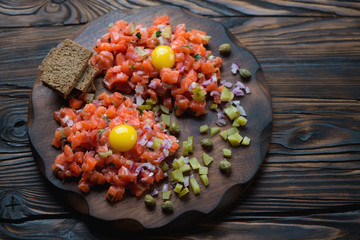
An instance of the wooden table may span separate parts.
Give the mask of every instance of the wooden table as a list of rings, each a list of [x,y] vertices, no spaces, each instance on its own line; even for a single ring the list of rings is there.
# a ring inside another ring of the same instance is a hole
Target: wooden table
[[[83,25],[114,9],[138,8],[166,3],[182,7],[189,11],[212,19],[223,24],[256,56],[262,66],[272,95],[273,111],[273,131],[270,146],[265,161],[253,182],[242,197],[224,211],[201,222],[196,227],[172,232],[158,231],[131,233],[132,239],[341,239],[359,239],[360,233],[360,20],[360,3],[355,1],[326,0],[302,1],[265,0],[261,1],[160,1],[137,0],[131,1],[41,0],[20,1],[0,1],[0,196],[0,239],[116,239],[130,233],[106,229],[106,224],[74,212],[56,193],[56,189],[46,182],[38,170],[31,151],[27,134],[27,106],[31,89],[38,73],[37,67],[48,51],[66,38],[78,33]]]

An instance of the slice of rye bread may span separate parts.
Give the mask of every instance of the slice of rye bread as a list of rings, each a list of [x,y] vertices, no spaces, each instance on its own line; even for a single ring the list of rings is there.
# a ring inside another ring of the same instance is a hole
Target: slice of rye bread
[[[51,48],[51,49],[43,60],[41,64],[41,66],[40,64],[38,68],[40,71],[44,71],[45,70],[45,66],[51,61],[51,57],[56,53],[57,49],[58,48]]]
[[[47,64],[42,67],[44,70],[40,77],[40,80],[49,86],[54,89],[61,95],[66,98],[71,91],[75,86],[82,73],[88,65],[88,62],[93,53],[92,51],[79,45],[79,44],[68,39],[66,39],[60,46],[57,51],[53,54]]]
[[[96,91],[96,87],[93,81],[92,81],[88,88],[87,87],[86,92],[90,93],[91,92],[95,92]]]
[[[93,81],[94,78],[98,71],[98,69],[88,64],[87,66],[78,80],[74,88],[82,92],[87,92],[87,90]]]

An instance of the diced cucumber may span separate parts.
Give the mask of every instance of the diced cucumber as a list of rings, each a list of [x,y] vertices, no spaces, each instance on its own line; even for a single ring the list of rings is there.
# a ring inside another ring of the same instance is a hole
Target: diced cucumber
[[[208,174],[208,168],[206,167],[200,166],[199,170],[199,174],[201,175],[206,174]]]
[[[204,186],[208,186],[209,184],[208,176],[204,174],[199,176],[201,177],[200,178],[204,185]]]
[[[214,103],[212,104],[211,104],[209,108],[210,110],[214,110],[218,108],[218,104]]]
[[[210,139],[212,137],[220,131],[220,128],[218,127],[213,127],[211,128],[210,129]]]
[[[228,136],[232,135],[236,133],[239,133],[239,130],[235,127],[231,127],[233,128],[229,128],[227,131],[227,136],[230,137]]]
[[[200,165],[196,157],[192,157],[194,158],[189,159],[189,162],[192,168],[195,170],[199,169]]]
[[[175,181],[184,182],[184,179],[183,174],[180,169],[176,169],[172,171],[170,175],[170,181]]]
[[[247,123],[247,119],[245,117],[241,116],[239,117],[238,117],[236,121],[238,122],[236,123],[238,123],[242,126],[243,126]]]
[[[186,187],[184,188],[183,188],[179,195],[179,198],[181,198],[187,194],[189,193],[189,189]]]
[[[161,146],[162,140],[156,137],[154,137],[152,149],[157,150],[159,150]]]
[[[225,149],[224,147],[223,152],[223,156],[229,158],[231,157],[232,153],[233,152],[229,149]]]
[[[164,161],[162,161],[159,165],[162,170],[163,172],[164,170],[164,172],[168,170],[169,168],[168,164]]]
[[[188,143],[188,151],[189,153],[193,153],[193,136],[189,136],[187,141]]]
[[[166,107],[162,105],[160,105],[160,108],[163,113],[168,114],[169,114],[169,109]]]
[[[191,168],[189,164],[187,164],[183,165],[181,168],[180,166],[180,171],[184,172],[183,173],[191,170]]]
[[[151,105],[152,106],[156,104],[157,102],[155,99],[149,98],[145,100],[147,101],[145,102],[147,105]]]
[[[227,136],[228,136],[227,130],[224,130],[219,133],[222,139],[226,141],[227,140]]]
[[[163,200],[169,200],[171,196],[172,191],[170,190],[166,191],[161,192],[163,193]]]
[[[156,112],[160,109],[159,105],[155,105],[152,109],[153,112],[155,113]]]
[[[249,145],[251,140],[250,139],[249,137],[245,136],[242,141],[241,145],[249,146],[247,145]]]
[[[191,174],[190,179],[190,185],[195,195],[196,195],[200,193],[200,188],[193,174],[192,176]]]
[[[139,109],[144,110],[151,110],[152,109],[152,105],[141,105],[140,104]]]
[[[198,85],[197,87],[192,90],[193,93],[192,98],[197,102],[203,102],[205,100],[207,92],[199,87]]]
[[[164,122],[167,127],[169,127],[171,122],[170,121],[170,115],[169,115],[162,113],[161,116],[161,121]]]
[[[239,116],[240,115],[240,111],[234,106],[232,105],[230,105],[224,109],[225,114],[227,115],[230,120],[232,120]]]
[[[234,94],[232,92],[231,93],[227,87],[223,86],[222,91],[220,96],[220,100],[223,101],[229,101],[233,99],[234,98]]]
[[[208,126],[207,124],[200,126],[200,133],[206,133],[207,132],[209,127]]]
[[[175,169],[179,169],[183,166],[185,165],[184,158],[182,155],[180,158],[173,162],[173,168]]]
[[[179,194],[181,191],[183,187],[183,185],[179,183],[177,183],[174,189],[174,193],[175,192]]]
[[[243,138],[239,133],[235,133],[235,134],[229,136],[228,139],[232,147],[233,146],[239,146]]]
[[[207,154],[205,153],[202,154],[202,159],[204,163],[205,166],[208,166],[213,160],[214,159]]]

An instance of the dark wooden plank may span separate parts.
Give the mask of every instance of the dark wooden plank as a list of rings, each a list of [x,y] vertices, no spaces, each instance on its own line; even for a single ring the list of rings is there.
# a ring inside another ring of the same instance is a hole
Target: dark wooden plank
[[[293,18],[289,19],[277,18],[239,18],[223,22],[238,39],[256,56],[264,70],[266,79],[273,96],[297,97],[332,98],[359,99],[360,85],[358,78],[360,71],[358,67],[360,63],[360,23],[357,18],[338,18],[334,19],[314,18]],[[55,46],[64,39],[79,31],[82,27],[76,26],[68,26],[63,28],[28,28],[2,29],[0,43],[4,47],[0,49],[1,56],[15,56],[11,58],[0,58],[0,68],[2,73],[0,80],[6,81],[10,85],[30,88],[37,73],[33,70],[39,64],[50,48]],[[28,40],[26,44],[20,44],[19,34],[25,34]],[[20,61],[22,66],[19,72],[19,65]],[[23,74],[22,70],[27,72],[31,74]]]
[[[342,16],[360,17],[360,2],[335,0],[331,1],[323,1],[319,0],[315,1],[277,1],[273,0],[257,1],[238,1],[224,0],[220,2],[216,0],[186,1],[188,0],[174,1],[168,0],[164,1],[140,0],[127,1],[103,0],[99,1],[95,0],[53,1],[45,1],[33,0],[31,1],[5,1],[0,6],[0,16],[2,20],[0,23],[0,27],[15,27],[34,26],[57,25],[82,24],[89,22],[100,16],[113,10],[135,8],[147,6],[153,6],[165,4],[182,7],[187,10],[193,13],[208,17],[212,17],[255,16],[325,16],[329,17]]]
[[[299,79],[302,69],[296,67],[296,63],[303,57],[294,47],[286,50],[283,55],[276,55],[283,58],[280,62],[293,67],[290,73],[284,72],[280,77],[276,76],[276,70],[280,63],[271,68],[267,68],[266,74],[268,83],[272,89],[275,122],[278,123],[282,118],[283,124],[275,124],[272,143],[266,163],[274,164],[270,169],[275,170],[280,167],[285,166],[289,167],[312,166],[318,171],[325,169],[339,169],[339,175],[342,171],[351,172],[357,167],[358,153],[357,149],[358,137],[357,131],[351,129],[357,118],[358,101],[352,100],[305,99],[299,98],[274,98],[283,95],[284,90],[279,83],[287,84],[287,89],[291,89],[291,95],[300,97],[304,94],[313,94],[312,97],[317,97],[322,94],[321,85],[314,86],[318,92],[303,93],[300,82],[296,87],[291,87],[294,78]],[[31,28],[15,29],[10,32],[2,31],[0,41],[5,48],[1,48],[0,66],[3,71],[0,77],[1,87],[0,94],[2,101],[1,106],[8,106],[1,109],[2,142],[1,159],[8,158],[10,163],[12,149],[16,145],[18,153],[21,148],[27,158],[24,164],[29,164],[32,160],[27,141],[24,141],[24,129],[26,118],[26,106],[31,87],[37,74],[36,67],[49,49],[54,46],[64,38],[80,29],[76,26],[69,26],[61,30],[57,28]],[[235,30],[243,28],[230,28],[244,44],[249,46],[258,58],[263,66],[268,64],[269,54],[262,46],[253,45],[251,40],[258,39],[262,36],[262,41],[273,39],[275,34],[266,36],[263,31],[257,31],[244,42],[244,34],[240,34]],[[343,134],[350,132],[350,137],[345,144],[341,144],[342,139],[338,138],[335,143],[342,146],[333,146],[333,153],[328,153],[328,145],[322,145],[315,149],[307,149],[306,144],[321,143],[329,142],[329,135],[324,135],[322,125],[327,127],[329,123],[334,134],[339,132]],[[342,53],[341,59],[349,58],[349,66],[357,64],[356,48],[352,51],[352,45],[336,46]],[[309,59],[323,59],[323,68],[327,66],[326,61],[329,57],[338,58],[333,49],[324,47],[316,56],[310,55]],[[356,80],[352,80],[349,87],[341,91],[333,88],[332,92],[338,91],[336,96],[356,98]],[[347,23],[341,19],[335,24],[343,33],[333,41],[338,43],[346,31]],[[299,204],[299,200],[281,202],[285,211]],[[28,41],[20,45],[20,50],[16,50],[19,45],[15,37],[22,34],[28,36]],[[308,133],[309,127],[296,129],[297,123],[299,127],[303,120],[311,126],[312,131]],[[295,140],[290,141],[291,134],[284,134],[284,129],[296,136],[298,143],[293,147]],[[11,63],[7,63],[7,57],[14,51],[18,51]],[[318,76],[325,80],[333,76],[324,71]],[[305,207],[315,207],[319,206],[311,199],[307,205],[305,198]],[[282,26],[284,34],[293,34],[290,27]],[[323,203],[330,206],[338,204],[334,201],[323,199]],[[316,71],[319,65],[308,64],[307,68]],[[312,78],[302,78],[303,84],[313,82]],[[305,20],[298,18],[299,23],[292,22],[292,26],[301,25]],[[354,199],[349,201],[344,198],[339,203],[351,204]],[[348,77],[337,76],[339,81],[348,81]],[[37,171],[33,163],[29,176]],[[263,184],[259,194],[263,196],[262,191],[269,187]],[[251,203],[261,202],[261,198],[256,198],[256,200],[250,199]],[[7,186],[6,182],[7,178],[3,178],[2,186]],[[320,126],[315,124],[319,119],[323,122]],[[349,24],[355,24],[355,20],[349,19]],[[349,27],[350,35],[356,33]],[[275,51],[279,49],[282,42],[279,42]],[[350,71],[346,65],[343,71]],[[304,119],[305,116],[312,116],[312,118]],[[324,141],[316,140],[321,136]],[[349,189],[347,193],[351,195],[352,190]],[[343,161],[349,161],[344,166]],[[287,170],[278,172],[284,174]],[[293,55],[287,59],[286,55]],[[327,97],[334,97],[330,93]],[[311,154],[314,150],[318,154]],[[259,175],[266,174],[267,170]],[[312,54],[309,48],[308,54]],[[26,88],[18,88],[20,85]],[[289,157],[289,149],[292,149]],[[266,182],[266,178],[260,181]],[[267,194],[271,194],[271,188]],[[347,179],[351,180],[350,174]],[[25,67],[19,69],[20,65]],[[46,192],[46,189],[39,192]],[[257,50],[258,46],[262,50]],[[320,135],[315,131],[320,131]],[[273,73],[269,74],[270,69]],[[297,121],[293,119],[301,119]]]
[[[359,80],[360,70],[359,66],[360,62],[360,21],[356,18],[250,18],[246,20],[242,18],[233,18],[222,22],[247,48],[253,52],[262,65],[272,96],[279,96],[294,97],[329,98],[360,99],[360,84]]]
[[[274,216],[264,217],[258,216],[245,218],[240,221],[235,221],[229,217],[225,222],[223,218],[215,220],[212,219],[193,228],[189,228],[168,232],[147,232],[143,233],[119,231],[103,224],[86,223],[73,219],[45,219],[22,222],[17,224],[5,223],[0,223],[0,237],[3,239],[58,239],[118,239],[119,236],[134,239],[219,239],[300,239],[356,239],[359,235],[359,222],[360,210],[355,211],[346,211],[339,213],[310,214],[296,217],[290,216]]]
[[[220,239],[234,239],[240,235],[252,239],[280,239],[285,238],[306,239],[355,239],[359,234],[359,181],[358,100],[359,87],[358,83],[359,47],[359,26],[357,18],[251,18],[243,17],[231,21],[225,16],[239,16],[243,14],[277,16],[358,16],[359,3],[354,1],[331,1],[331,5],[323,1],[283,1],[265,5],[265,1],[258,2],[247,1],[245,10],[239,7],[240,13],[230,7],[222,7],[214,1],[206,8],[218,13],[209,13],[228,26],[241,42],[253,52],[263,67],[274,101],[274,122],[278,122],[266,161],[253,183],[242,198],[220,216],[206,222],[193,231],[157,236],[152,239],[188,238],[201,239],[216,237]],[[52,193],[49,185],[45,184],[36,167],[27,142],[24,138],[25,134],[27,99],[37,72],[36,68],[49,49],[78,30],[79,26],[68,26],[64,28],[21,28],[0,30],[0,71],[0,168],[5,177],[0,178],[1,238],[47,239],[51,238],[76,239],[92,239],[101,236],[102,232],[91,231],[84,220],[75,215]],[[61,25],[68,19],[67,24],[85,22],[98,17],[80,17],[82,13],[71,14],[67,16],[55,13],[51,15],[53,23],[38,14],[24,10],[21,15],[9,12],[1,16],[3,26],[27,26],[40,23]],[[331,132],[350,136],[349,140],[336,137],[334,141],[340,146],[331,145],[325,127],[330,126]],[[4,205],[6,201],[11,203],[13,194],[8,192],[16,192],[25,206],[18,212],[18,206]],[[145,0],[136,5],[131,1],[115,1],[128,8],[155,3]],[[26,168],[25,176],[16,175],[16,168]],[[309,142],[316,143],[316,150],[306,147]],[[24,2],[6,1],[15,5],[24,6]],[[197,1],[198,6],[208,6],[202,1]],[[306,128],[301,128],[301,120],[305,120]],[[4,215],[5,206],[12,211]],[[344,114],[346,125],[341,121]],[[115,239],[114,234],[107,239]],[[315,124],[320,118],[321,124]],[[289,134],[295,137],[291,141]]]

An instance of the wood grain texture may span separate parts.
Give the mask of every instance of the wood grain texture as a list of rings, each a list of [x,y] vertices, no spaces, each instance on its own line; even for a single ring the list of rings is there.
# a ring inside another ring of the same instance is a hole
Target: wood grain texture
[[[335,98],[360,99],[360,84],[359,80],[360,70],[360,55],[360,21],[356,18],[278,18],[258,18],[231,18],[222,23],[250,50],[256,55],[262,66],[271,92],[273,96],[296,97]]]
[[[328,17],[343,16],[360,17],[360,3],[355,1],[343,1],[339,0],[325,1],[320,0],[310,1],[295,1],[275,0],[253,1],[248,0],[244,1],[224,0],[220,1],[214,0],[207,1],[203,0],[197,1],[188,1],[184,0],[178,1],[165,0],[161,1],[145,0],[134,0],[130,1],[124,0],[74,0],[70,1],[62,0],[37,0],[25,1],[18,0],[14,1],[0,1],[0,16],[2,20],[0,23],[0,27],[14,27],[37,26],[61,25],[84,24],[89,22],[102,15],[114,10],[123,9],[129,9],[150,6],[155,6],[164,4],[181,7],[193,13],[212,18],[242,16],[297,16]]]
[[[235,5],[241,1],[225,1],[223,5],[214,2],[197,1],[199,12],[210,12],[207,16],[223,23],[259,60],[264,70],[267,82],[271,90],[274,114],[274,129],[269,151],[265,162],[253,182],[241,198],[219,215],[213,217],[191,229],[170,232],[131,234],[133,239],[357,239],[360,234],[359,151],[359,49],[359,22],[357,17],[346,17],[359,10],[358,1],[275,1],[271,4],[266,1],[242,1],[238,12],[231,10],[228,3]],[[37,12],[26,14],[20,9],[11,7],[6,11],[12,11],[12,15],[1,15],[0,30],[0,137],[0,226],[0,239],[117,239],[128,232],[108,231],[99,227],[98,223],[76,214],[57,196],[55,191],[44,181],[36,167],[26,136],[27,105],[31,87],[37,76],[37,66],[50,48],[81,29],[79,25],[23,28],[19,26],[36,26],[44,23],[35,17]],[[126,7],[133,8],[149,4],[159,4],[145,1],[127,1]],[[0,1],[2,7],[11,3],[16,6],[26,6],[30,1]],[[14,192],[24,205],[20,213],[15,202],[11,205]],[[55,19],[54,24],[62,25],[67,17],[56,20],[53,14],[50,19]],[[22,174],[18,175],[15,169],[23,169]],[[195,2],[186,2],[191,7]],[[281,10],[287,12],[275,14]]]

